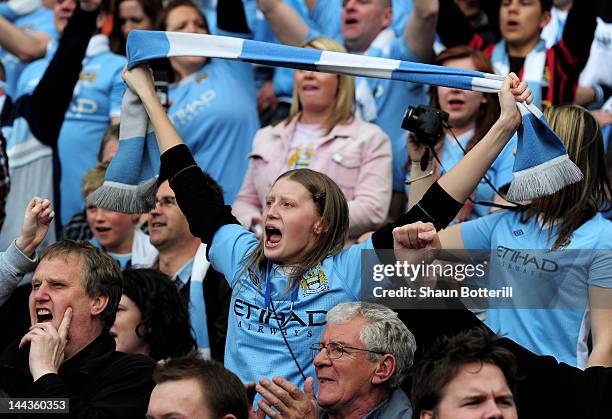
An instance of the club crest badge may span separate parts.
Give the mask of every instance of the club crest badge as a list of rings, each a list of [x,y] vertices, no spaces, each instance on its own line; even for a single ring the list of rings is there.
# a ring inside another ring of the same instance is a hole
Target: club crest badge
[[[304,275],[300,283],[300,287],[303,292],[303,296],[306,296],[318,293],[329,289],[328,284],[328,280],[320,264],[314,268]]]

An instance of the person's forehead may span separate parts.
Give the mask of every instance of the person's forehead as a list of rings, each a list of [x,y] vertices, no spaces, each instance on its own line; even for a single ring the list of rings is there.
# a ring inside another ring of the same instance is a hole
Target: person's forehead
[[[292,197],[298,199],[310,198],[310,192],[300,183],[294,180],[287,178],[281,178],[276,181],[272,187],[268,195],[271,196],[281,196]]]
[[[341,323],[328,322],[328,323],[323,335],[323,340],[326,342],[337,342],[352,346],[361,343],[360,334],[367,323],[361,316],[357,316],[345,322]]]
[[[373,5],[382,7],[386,7],[385,6],[387,2],[386,0],[359,0],[355,1],[353,0],[353,4],[354,3],[365,5]],[[350,0],[342,0],[343,7],[347,6]]]
[[[462,365],[459,369],[458,373],[446,385],[444,391],[445,395],[450,395],[457,397],[485,392],[489,393],[492,391],[496,394],[501,394],[510,392],[506,379],[502,371],[498,366],[487,363],[472,363]]]
[[[72,253],[68,254],[64,254],[48,256],[44,257],[40,262],[35,272],[44,272],[54,270],[61,270],[72,273],[73,271],[80,272],[83,262],[81,255]]]
[[[192,378],[187,379],[183,379],[167,381],[156,385],[151,396],[151,404],[155,407],[167,413],[172,412],[187,414],[206,407],[202,392],[202,388],[198,380]]]
[[[169,183],[168,181],[164,181],[158,188],[156,196],[159,198],[163,197],[168,196],[174,197],[175,195],[174,191],[170,188]]]

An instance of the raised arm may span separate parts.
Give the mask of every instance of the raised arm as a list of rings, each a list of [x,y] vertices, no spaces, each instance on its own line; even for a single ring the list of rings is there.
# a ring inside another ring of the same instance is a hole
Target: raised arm
[[[412,0],[413,7],[404,30],[404,41],[409,50],[411,51],[424,62],[429,62],[432,57],[433,45],[436,35],[436,27],[438,18],[439,4],[438,0]]]
[[[554,357],[537,355],[511,340],[502,337],[499,343],[514,354],[517,358],[521,379],[517,381],[516,398],[522,414],[528,417],[609,417],[611,409],[609,401],[609,395],[612,388],[612,368],[588,368],[584,371],[566,364],[557,362]],[[413,334],[419,344],[419,349],[415,355],[415,361],[423,354],[422,349],[429,347],[439,336],[446,335],[450,336],[477,327],[482,328],[493,334],[473,313],[468,310],[459,299],[430,298],[409,309],[398,310],[398,316]],[[421,223],[404,226],[395,233],[395,255],[397,259],[410,261],[413,256],[409,253],[424,248],[440,248],[440,243],[436,239],[432,226]],[[560,399],[572,401],[568,403],[557,403]],[[594,360],[589,359],[589,366],[595,365]]]
[[[130,70],[124,70],[123,75],[124,80],[132,91],[139,97],[155,130],[157,141],[161,154],[160,181],[169,180],[171,187],[175,192],[178,205],[188,220],[191,233],[202,240],[202,242],[210,245],[215,232],[222,226],[226,224],[240,224],[231,213],[231,208],[225,205],[215,181],[198,167],[192,155],[172,124],[160,102],[154,88],[151,72],[145,64]]]
[[[217,3],[217,27],[221,30],[228,32],[240,34],[246,34],[250,33],[250,29],[248,25],[242,0],[222,0]]]
[[[5,252],[0,253],[0,307],[8,299],[23,277],[25,273],[33,271],[36,265],[36,257],[35,251],[45,237],[54,214],[49,200],[35,197],[30,202],[25,209],[23,221],[20,235],[9,247]]]
[[[302,18],[292,7],[280,0],[257,0],[258,7],[263,13],[271,28],[282,44],[291,45],[299,45],[305,41],[310,30],[307,24]]]
[[[445,190],[457,201],[463,202],[469,197],[489,168],[501,152],[521,123],[522,119],[515,102],[522,102],[531,103],[533,99],[531,90],[527,86],[527,82],[521,82],[515,74],[511,73],[505,80],[499,94],[501,109],[501,115],[485,136],[453,168],[438,181],[441,187]]]
[[[456,215],[465,201],[471,194],[518,127],[521,122],[521,117],[515,102],[523,102],[532,103],[532,93],[525,82],[521,82],[515,74],[511,73],[503,83],[499,96],[501,108],[500,117],[479,143],[456,165],[447,173],[429,188],[421,200],[395,222],[389,224],[376,232],[372,237],[375,248],[380,249],[391,249],[393,244],[391,233],[393,228],[418,221],[430,222],[439,230],[445,228]]]
[[[29,123],[31,131],[38,140],[51,147],[55,147],[64,118],[65,113],[73,96],[73,91],[82,69],[82,62],[90,39],[96,29],[96,21],[101,0],[82,0],[67,24],[60,39],[57,50],[38,85],[29,98],[28,109],[25,116]],[[52,102],[53,106],[49,106]]]
[[[27,62],[35,60],[44,56],[46,52],[47,46],[51,40],[47,34],[41,33],[35,33],[29,34],[17,27],[2,16],[0,16],[0,46],[14,55],[22,61]]]

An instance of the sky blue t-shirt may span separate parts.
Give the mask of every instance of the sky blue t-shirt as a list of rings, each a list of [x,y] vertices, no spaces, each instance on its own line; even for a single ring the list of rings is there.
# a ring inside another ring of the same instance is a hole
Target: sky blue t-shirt
[[[262,281],[262,276],[258,271],[244,270],[243,259],[259,243],[254,234],[239,225],[232,224],[221,227],[215,234],[209,255],[213,268],[223,274],[232,288],[231,305],[229,315],[225,356],[225,366],[244,382],[257,381],[262,377],[282,376],[300,388],[305,384],[284,342],[271,306],[266,314],[265,302],[265,285]],[[355,245],[333,257],[328,257],[312,271],[312,277],[302,281],[291,313],[291,293],[286,292],[288,282],[286,276],[274,265],[271,281],[271,296],[279,322],[283,325],[287,340],[306,376],[315,377],[309,346],[318,342],[325,328],[327,312],[340,302],[359,300],[361,287],[360,274],[360,261],[361,249],[372,249],[372,244],[370,240],[361,245]]]
[[[205,170],[219,183],[223,190],[226,204],[231,204],[239,191],[248,165],[247,157],[251,149],[253,137],[260,126],[256,106],[256,95],[251,64],[220,59],[213,59],[197,72],[169,87],[169,97],[173,102],[168,114],[179,134],[190,149],[198,165]]]
[[[16,18],[12,23],[17,27],[28,33],[37,32],[43,32],[48,34],[52,40],[57,40],[59,36],[54,23],[54,15],[53,11],[44,7],[41,7],[33,12]],[[19,97],[17,87],[20,75],[23,71],[30,63],[23,62],[15,56],[4,50],[0,50],[1,61],[5,68],[7,83],[7,93],[14,98]]]
[[[75,214],[84,210],[84,201],[82,195],[82,182],[84,175],[96,165],[99,148],[105,131],[109,125],[111,117],[119,117],[122,97],[126,87],[121,78],[121,72],[126,62],[125,57],[112,53],[108,47],[108,38],[103,35],[95,35],[90,41],[79,79],[75,87],[73,97],[65,116],[58,140],[58,149],[62,174],[60,183],[61,197],[61,219],[63,225]],[[55,47],[50,49],[45,59],[35,62],[24,71],[20,79],[19,88],[22,93],[30,92],[36,87],[55,51]]]
[[[520,222],[520,214],[512,211],[502,211],[460,224],[465,249],[493,249],[490,262],[489,283],[494,282],[496,288],[503,286],[512,286],[514,308],[488,309],[486,315],[486,323],[496,333],[508,337],[537,354],[555,356],[558,361],[584,368],[588,357],[586,342],[590,329],[588,309],[588,286],[612,288],[612,223],[598,213],[574,232],[571,242],[562,251],[534,251],[533,249],[550,250],[556,238],[548,239],[549,228],[542,229],[534,219],[525,224]],[[579,252],[578,249],[600,249]],[[533,307],[560,307],[543,309]]]
[[[509,141],[486,173],[486,175],[493,185],[498,189],[508,184],[512,181],[512,171],[514,163],[514,153],[517,143],[517,138],[515,134]],[[442,164],[440,175],[444,174],[457,164],[464,157],[464,153],[453,137],[447,134],[442,149],[438,156]],[[491,202],[495,199],[496,194],[489,184],[482,178],[476,189],[476,201]],[[472,218],[477,218],[489,214],[491,207],[483,205],[474,205],[472,213]],[[462,146],[466,151],[469,140],[473,137],[473,130],[457,138]]]

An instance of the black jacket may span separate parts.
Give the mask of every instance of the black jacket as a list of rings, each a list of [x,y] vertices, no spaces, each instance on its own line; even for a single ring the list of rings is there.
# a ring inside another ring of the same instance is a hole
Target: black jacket
[[[152,376],[154,361],[148,357],[141,355],[134,355],[115,351],[114,339],[105,331],[90,344],[62,364],[57,374],[46,374],[34,382],[29,371],[28,359],[29,349],[18,350],[19,339],[9,345],[0,359],[0,389],[4,390],[10,397],[51,399],[56,398],[69,398],[70,418],[86,418],[90,419],[103,418],[134,418],[143,417],[146,413],[150,394],[154,386]]]
[[[604,419],[612,418],[612,368],[593,367],[582,370],[557,361],[554,357],[536,355],[508,338],[501,338],[501,344],[515,355],[518,361],[519,377],[515,398],[520,419],[541,418]],[[404,322],[414,335],[419,347],[415,356],[416,360],[440,335],[453,335],[475,327],[487,328],[476,316],[465,308],[461,302],[456,300],[446,301],[424,301],[423,306],[431,309],[414,309],[399,311],[399,317]],[[435,304],[445,305],[447,308],[432,309]],[[410,382],[403,388],[409,392]]]

